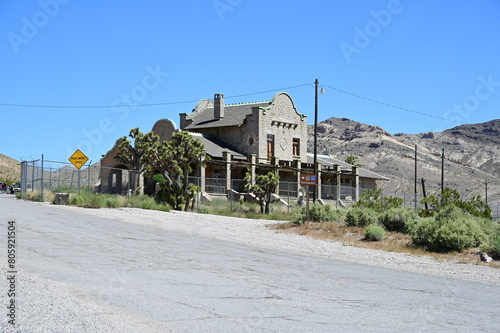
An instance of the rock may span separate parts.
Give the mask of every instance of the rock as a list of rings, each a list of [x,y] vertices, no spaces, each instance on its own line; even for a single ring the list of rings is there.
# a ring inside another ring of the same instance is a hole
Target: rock
[[[69,205],[71,196],[75,195],[74,194],[68,193],[56,193],[55,196],[54,204],[57,205]]]
[[[492,261],[492,258],[488,256],[489,255],[485,252],[480,252],[480,257],[481,261],[488,263]]]

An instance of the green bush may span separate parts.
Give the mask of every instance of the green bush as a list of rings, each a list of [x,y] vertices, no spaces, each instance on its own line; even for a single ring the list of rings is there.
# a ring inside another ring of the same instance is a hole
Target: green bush
[[[500,224],[499,226],[497,223],[495,232],[491,235],[491,242],[490,240],[491,247],[491,251],[493,256],[497,258],[499,258],[500,256]]]
[[[341,210],[335,209],[328,205],[322,205],[318,203],[315,203],[309,206],[309,220],[315,222],[338,222],[344,220],[345,213]],[[304,206],[295,212],[295,220],[299,223],[304,223],[306,220],[306,207]]]
[[[82,206],[84,203],[84,198],[80,195],[75,195],[71,197],[70,202],[71,205],[80,206]]]
[[[469,248],[478,247],[484,244],[488,243],[488,238],[484,232],[481,229],[475,219],[464,216],[462,219],[454,220],[448,220],[437,229],[432,241],[430,249],[438,252],[447,251],[461,251]]]
[[[110,208],[115,208],[123,206],[124,205],[120,202],[120,198],[119,196],[111,195],[105,195],[104,198],[105,207]]]
[[[31,201],[42,202],[42,197],[41,192],[37,191],[33,191],[35,192],[26,192],[24,199],[27,200]]]
[[[442,195],[440,197],[433,195],[431,195],[421,201],[422,204],[426,203],[429,209],[424,209],[419,212],[420,216],[425,217],[433,216],[437,214],[442,210],[446,210],[450,207],[458,207],[465,213],[481,218],[492,219],[492,213],[491,208],[482,201],[480,196],[475,196],[468,201],[461,200],[460,195],[456,190],[452,190],[448,188],[444,188]]]
[[[210,212],[210,210],[206,207],[202,206],[197,209],[197,213],[204,214],[209,214]]]
[[[386,232],[382,226],[374,224],[372,224],[365,228],[365,239],[369,241],[378,241],[382,240],[385,236]]]
[[[379,219],[379,214],[371,209],[355,207],[351,209],[347,212],[346,219],[346,225],[353,227],[365,227],[371,224],[377,224]]]
[[[407,232],[406,227],[407,222],[416,218],[417,216],[412,209],[404,208],[391,208],[380,215],[380,222],[388,231],[392,231],[404,233]]]
[[[426,218],[421,218],[413,220],[408,221],[406,227],[407,232],[411,235],[413,244],[417,246],[428,247],[435,232],[438,226],[434,218],[428,217]]]
[[[359,199],[353,206],[359,208],[368,208],[373,210],[377,212],[382,212],[388,209],[401,207],[403,203],[403,199],[394,197],[384,197],[382,189],[370,189],[362,192]]]
[[[484,221],[478,218],[464,212],[459,208],[454,205],[440,211],[435,217],[431,217],[410,221],[407,227],[408,231],[412,237],[413,243],[418,246],[423,246],[429,250],[438,252],[459,251],[475,247],[483,247],[488,245],[491,241],[488,230]]]

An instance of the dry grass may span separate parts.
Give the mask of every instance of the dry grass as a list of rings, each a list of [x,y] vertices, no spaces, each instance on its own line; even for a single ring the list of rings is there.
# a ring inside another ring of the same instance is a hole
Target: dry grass
[[[321,239],[328,239],[341,242],[345,245],[391,252],[395,252],[406,253],[419,256],[428,256],[440,261],[450,261],[458,263],[484,265],[496,268],[500,268],[500,261],[494,261],[487,263],[481,262],[478,255],[479,249],[472,249],[461,252],[439,253],[429,252],[422,248],[413,246],[410,235],[393,232],[387,232],[386,236],[383,240],[376,242],[368,241],[364,240],[365,232],[363,228],[355,227],[349,227],[339,223],[313,223],[298,225],[292,221],[286,223],[269,225],[270,228],[281,230],[285,232]]]

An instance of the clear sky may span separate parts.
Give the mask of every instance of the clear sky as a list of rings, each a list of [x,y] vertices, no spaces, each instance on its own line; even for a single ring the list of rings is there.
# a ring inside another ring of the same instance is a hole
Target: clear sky
[[[135,127],[148,132],[159,118],[170,118],[178,125],[179,113],[191,112],[199,99],[213,98],[214,93],[224,93],[227,103],[269,100],[278,91],[285,90],[292,96],[300,112],[308,115],[308,124],[314,123],[314,79],[318,79],[325,93],[319,95],[319,121],[334,117],[343,117],[384,128],[391,133],[418,133],[443,130],[465,123],[478,123],[500,118],[500,0],[399,0],[344,1],[334,0],[290,1],[248,0],[137,1],[57,0],[23,1],[0,1],[0,121],[3,129],[0,138],[0,152],[18,160],[43,155],[49,160],[66,161],[78,147],[95,162],[112,147],[115,141]],[[395,108],[378,103],[373,100],[399,107]]]

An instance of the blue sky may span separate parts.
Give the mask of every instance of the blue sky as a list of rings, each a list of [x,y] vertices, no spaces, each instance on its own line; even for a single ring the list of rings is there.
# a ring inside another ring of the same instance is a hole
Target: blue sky
[[[392,134],[440,131],[465,123],[478,123],[500,118],[500,1],[426,0],[319,1],[204,0],[182,1],[100,1],[62,0],[0,1],[0,92],[0,110],[3,133],[0,137],[0,152],[16,159],[44,156],[48,160],[66,161],[74,150],[79,148],[95,162],[112,147],[115,141],[136,126],[147,132],[159,118],[170,118],[178,125],[179,113],[190,112],[200,99],[213,98],[214,93],[224,93],[227,103],[269,100],[281,88],[291,94],[300,112],[307,114],[309,125],[314,121],[314,81],[317,77],[324,91],[319,100],[319,121],[336,116],[383,127]],[[402,108],[390,107],[351,95],[346,92]],[[91,108],[71,108],[50,106],[96,106]],[[140,106],[144,104],[161,104],[154,106]]]

